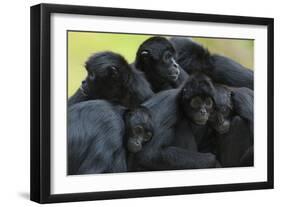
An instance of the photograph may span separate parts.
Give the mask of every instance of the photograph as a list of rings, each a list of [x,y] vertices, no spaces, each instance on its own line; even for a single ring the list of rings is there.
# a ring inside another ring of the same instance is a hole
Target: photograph
[[[72,175],[153,171],[237,167],[254,167],[254,114],[254,51],[255,43],[254,39],[245,39],[163,35],[118,33],[68,30],[67,35],[67,169],[67,174]]]
[[[262,189],[272,189],[274,181],[273,130],[273,19],[260,17],[134,9],[56,4],[39,4],[31,7],[31,126],[30,181],[31,200],[42,203],[98,200],[220,192]]]
[[[275,38],[281,36],[281,13],[279,4],[266,1],[255,3],[243,0],[228,1],[218,0],[175,1],[129,0],[104,0],[86,1],[40,0],[22,1],[3,1],[1,15],[3,20],[1,36],[1,82],[2,86],[1,119],[1,167],[1,193],[0,206],[31,207],[49,203],[54,207],[92,207],[96,206],[109,207],[169,207],[173,206],[216,207],[257,207],[271,203],[281,203],[281,179],[277,178],[281,171],[281,151],[277,149],[281,144],[281,129],[278,125],[281,121],[281,99],[278,95],[281,90],[281,59],[275,58],[281,56],[280,40]]]

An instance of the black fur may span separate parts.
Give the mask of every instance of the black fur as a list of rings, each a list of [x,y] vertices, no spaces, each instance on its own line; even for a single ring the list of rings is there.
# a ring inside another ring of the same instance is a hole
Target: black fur
[[[218,56],[217,54],[212,56],[214,67],[215,67],[213,71],[211,76],[213,80],[219,83],[224,84],[231,86],[238,87],[246,87],[250,89],[254,89],[254,82],[253,71],[243,66],[237,62],[225,56],[219,55]]]
[[[75,104],[68,109],[68,175],[82,174],[105,173],[125,172],[129,169],[132,169],[133,163],[127,161],[127,157],[132,157],[135,152],[142,150],[142,146],[149,142],[153,134],[153,126],[151,114],[145,107],[139,107],[133,110],[128,110],[124,107],[101,100],[92,100]],[[137,134],[132,130],[137,126],[141,126],[145,130]]]
[[[221,163],[223,167],[253,166],[253,91],[247,88],[231,88],[224,86],[220,85],[216,85],[216,106],[213,117],[209,122],[210,124],[217,132],[214,139],[214,146],[218,158]]]
[[[134,65],[138,70],[143,71],[147,79],[151,85],[154,92],[158,92],[164,90],[176,88],[182,85],[188,76],[186,72],[175,62],[176,56],[176,52],[170,41],[163,37],[152,37],[142,43],[139,48],[136,55],[136,59]],[[168,53],[171,56],[166,59],[164,55]],[[171,75],[174,75],[178,78],[174,79],[171,79]]]
[[[172,37],[174,38],[170,38],[170,41],[173,45],[177,52],[177,61],[183,69],[184,70],[189,74],[191,74],[195,72],[208,72],[208,75],[213,72],[214,68],[213,62],[211,56],[211,55],[208,50],[199,44],[193,41],[189,38],[177,37]]]
[[[216,147],[216,154],[219,161],[223,167],[236,167],[249,166],[253,166],[253,143],[252,134],[250,129],[247,123],[243,119],[238,116],[232,117],[230,128],[228,132],[224,134],[216,135],[214,142]]]
[[[125,126],[123,120],[125,109],[102,100],[95,100],[91,101],[87,101],[76,104],[68,108],[67,129],[68,164],[68,175],[85,174],[102,173],[119,172],[123,172],[127,171],[126,149],[124,148],[123,138],[125,131]]]
[[[245,67],[231,59],[227,57],[221,55],[211,54],[204,47],[188,38],[179,37],[175,37],[170,39],[178,54],[177,61],[180,65],[186,72],[190,74],[195,71],[199,71],[205,73],[212,78],[212,80],[218,83],[225,84],[230,86],[239,87],[245,87],[253,89],[253,71]]]
[[[135,154],[135,163],[137,163],[138,167],[145,170],[170,170],[181,169],[204,168],[215,167],[217,162],[215,156],[210,153],[200,153],[198,150],[201,138],[206,135],[204,132],[208,133],[208,126],[200,126],[202,129],[195,131],[196,127],[185,113],[183,113],[185,105],[186,104],[181,102],[183,101],[184,92],[178,89],[174,89],[161,92],[157,94],[146,102],[143,105],[151,111],[154,124],[154,135],[150,142],[145,145],[141,151]],[[190,97],[203,93],[204,89],[199,89],[189,93]],[[192,76],[189,83],[189,80],[183,88],[188,90],[191,85],[195,85]],[[210,94],[211,88],[205,90],[206,94],[204,95]]]
[[[233,109],[238,115],[249,123],[251,131],[253,132],[253,121],[254,115],[253,117],[254,111],[253,105],[254,103],[254,95],[253,90],[246,88],[232,88],[232,100],[234,109]]]
[[[171,38],[170,41],[162,37],[153,37],[145,41],[139,48],[135,63],[128,65],[127,61],[119,54],[108,52],[97,53],[89,58],[85,66],[88,73],[81,86],[68,102],[68,175],[83,174],[124,172],[128,171],[167,170],[217,167],[216,155],[223,167],[244,166],[253,166],[253,91],[248,88],[253,88],[253,72],[224,56],[210,54],[207,49],[187,38]],[[154,134],[151,139],[145,141],[142,137],[133,133],[131,129],[140,124]],[[201,109],[192,107],[190,101],[196,97],[200,97]],[[204,113],[208,117],[204,121],[209,120],[208,125],[196,119],[204,111],[200,110],[205,108]],[[211,98],[214,103],[214,107],[206,109],[206,98]],[[210,78],[203,74],[209,75],[215,82],[229,85],[213,84]],[[228,86],[244,86],[239,88],[233,88]],[[173,79],[177,74],[177,69],[180,73],[177,78]],[[184,68],[178,66],[174,59]],[[137,143],[141,139],[141,146]],[[159,92],[156,96],[153,92]],[[131,109],[129,113],[127,108]]]
[[[244,119],[251,130],[252,132],[253,130],[253,113],[254,95],[252,90],[244,87],[238,88],[223,86],[225,85],[216,84],[215,86],[216,94],[215,99],[216,105],[215,116],[220,115],[221,115],[220,119],[222,119],[221,122],[225,121],[226,119],[230,119],[235,116],[239,116]],[[227,111],[228,111],[228,115],[223,114]]]
[[[81,86],[72,97],[71,96],[68,102],[68,106],[84,101],[98,99],[102,99],[114,102],[130,108],[136,107],[137,106],[152,96],[153,92],[149,84],[142,73],[130,67],[125,59],[121,55],[111,52],[101,52],[96,54],[95,54],[89,58],[85,65],[88,73],[86,79],[83,81]]]

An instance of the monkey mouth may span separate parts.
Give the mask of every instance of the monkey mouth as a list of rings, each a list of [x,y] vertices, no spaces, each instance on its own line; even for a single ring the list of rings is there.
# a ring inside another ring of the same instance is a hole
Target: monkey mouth
[[[207,121],[206,119],[197,119],[193,121],[198,125],[204,125],[208,122]]]
[[[170,75],[168,76],[170,80],[175,81],[179,78],[179,75],[177,74],[173,74],[175,75]]]
[[[142,149],[142,145],[138,145],[134,144],[134,142],[129,141],[127,144],[127,146],[128,150],[132,153],[136,153],[140,151]]]
[[[141,149],[141,147],[128,147],[128,150],[132,153],[136,153],[140,151]]]

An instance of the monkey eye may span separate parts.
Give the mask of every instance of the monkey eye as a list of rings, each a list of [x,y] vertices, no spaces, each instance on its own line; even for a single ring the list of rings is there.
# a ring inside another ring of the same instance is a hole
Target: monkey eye
[[[138,126],[135,126],[133,130],[135,134],[141,134],[143,131],[143,127],[140,125],[136,125]]]
[[[149,141],[152,137],[152,132],[148,131],[149,132],[146,132],[144,136],[144,140],[145,142]]]
[[[213,104],[213,102],[211,98],[207,98],[205,101],[205,103],[208,108],[212,108]]]
[[[169,52],[167,52],[163,55],[163,59],[165,62],[169,62],[171,60],[172,56],[173,55]]]
[[[192,98],[190,102],[190,106],[193,108],[197,108],[201,106],[202,104],[202,99],[199,97],[196,97]]]

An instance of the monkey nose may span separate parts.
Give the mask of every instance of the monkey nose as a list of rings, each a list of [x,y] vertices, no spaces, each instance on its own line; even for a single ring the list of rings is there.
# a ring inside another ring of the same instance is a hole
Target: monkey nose
[[[137,145],[141,145],[141,141],[138,139],[136,140],[135,141],[136,146]]]
[[[178,69],[174,69],[176,70],[173,70],[169,72],[169,76],[178,76],[180,72]]]
[[[201,109],[200,112],[201,115],[206,115],[207,113],[205,109]]]
[[[178,68],[178,64],[175,62],[173,62],[173,67]]]

